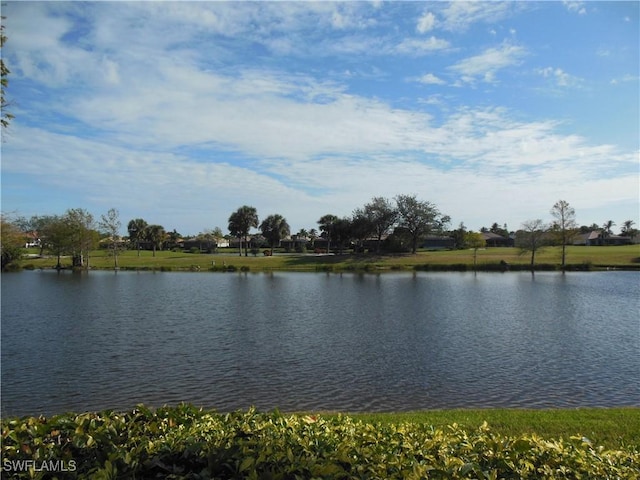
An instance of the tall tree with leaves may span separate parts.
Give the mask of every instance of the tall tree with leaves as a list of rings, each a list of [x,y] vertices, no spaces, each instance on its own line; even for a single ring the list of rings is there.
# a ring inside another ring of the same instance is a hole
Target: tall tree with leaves
[[[551,229],[554,236],[555,241],[561,245],[562,252],[561,257],[561,264],[563,270],[566,265],[566,246],[572,242],[576,235],[578,226],[575,217],[575,210],[564,200],[558,200],[553,206],[550,212],[555,219]]]
[[[627,220],[623,222],[623,225],[621,229],[621,235],[630,237],[633,240],[636,235],[638,234],[638,230],[632,227],[636,223],[632,220]]]
[[[21,258],[24,251],[24,235],[22,231],[16,223],[3,215],[0,215],[0,247],[1,267],[4,271],[7,267]]]
[[[469,248],[473,250],[474,265],[474,270],[476,270],[477,264],[477,254],[478,250],[486,247],[486,241],[482,234],[477,232],[469,231],[464,233],[464,245]]]
[[[609,220],[604,223],[602,227],[603,231],[602,234],[603,238],[609,238],[612,234],[613,236],[613,226],[615,226],[615,222],[611,221],[613,220]]]
[[[526,221],[522,225],[522,229],[516,233],[516,246],[520,248],[522,254],[529,252],[531,253],[530,267],[533,271],[535,262],[535,255],[542,249],[546,232],[546,231],[543,221],[539,219]]]
[[[258,227],[259,221],[256,208],[244,205],[230,215],[228,222],[228,228],[231,234],[236,237],[241,241],[244,239],[245,247],[245,256],[248,256],[248,237],[250,229]],[[241,249],[242,247],[240,244],[240,255],[242,255]]]
[[[355,236],[354,231],[354,224],[352,219],[348,218],[338,218],[333,227],[333,239],[336,244],[338,248],[338,253],[342,256],[345,246],[348,245]]]
[[[326,214],[321,217],[317,222],[319,226],[320,231],[323,233],[320,235],[325,237],[327,241],[327,253],[330,253],[330,248],[331,242],[335,234],[335,225],[338,220],[338,216],[331,214]]]
[[[399,226],[406,231],[410,235],[412,243],[412,254],[416,253],[419,240],[424,236],[435,231],[441,231],[444,226],[450,220],[448,216],[442,216],[436,207],[430,202],[418,200],[415,195],[398,195],[396,198],[397,208],[399,216]]]
[[[107,213],[102,215],[99,224],[99,226],[102,231],[108,238],[110,249],[114,259],[114,269],[118,269],[118,255],[121,243],[120,235],[121,223],[118,210],[112,207]]]
[[[315,248],[315,241],[318,237],[318,233],[315,228],[311,228],[308,232],[308,236],[311,241],[311,244],[312,248]]]
[[[140,242],[144,240],[146,235],[146,228],[148,227],[148,223],[144,219],[138,218],[130,220],[127,226],[129,237],[130,242],[133,242],[137,251],[137,255],[140,256]]]
[[[373,232],[376,237],[376,253],[380,253],[380,248],[383,236],[388,234],[397,222],[399,217],[399,212],[395,205],[389,200],[383,197],[373,197],[370,203],[365,204],[363,211],[364,215],[371,223]]]
[[[72,234],[69,222],[63,216],[55,215],[49,216],[39,217],[39,232],[42,244],[46,250],[57,258],[56,269],[62,269],[61,257],[72,252]]]
[[[90,252],[97,244],[99,235],[95,228],[94,216],[86,210],[79,208],[67,210],[64,219],[69,224],[71,254],[74,267],[82,267],[86,269],[90,268]]]
[[[264,237],[269,241],[271,248],[272,255],[274,247],[278,245],[282,239],[290,235],[290,227],[283,215],[275,214],[267,216],[265,219],[260,225],[260,229]]]
[[[162,245],[165,239],[166,233],[164,227],[160,225],[154,224],[148,226],[145,230],[146,234],[145,239],[150,242],[152,246],[153,255],[155,258],[157,249],[162,249]]]

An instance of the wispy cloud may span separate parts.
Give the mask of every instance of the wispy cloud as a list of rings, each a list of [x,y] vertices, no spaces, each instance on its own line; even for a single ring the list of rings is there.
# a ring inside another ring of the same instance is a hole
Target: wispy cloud
[[[495,81],[495,75],[500,70],[512,66],[518,65],[527,54],[526,48],[508,43],[504,43],[499,47],[489,48],[477,55],[466,58],[451,66],[450,70],[461,75],[461,79],[466,82],[472,81],[479,79],[487,82],[491,82]]]
[[[621,84],[624,83],[636,82],[636,83],[640,81],[640,76],[637,75],[627,74],[620,77],[611,79],[610,84],[615,85]]]
[[[579,1],[568,1],[564,0],[563,3],[568,11],[574,13],[581,15],[585,15],[587,12],[585,5],[585,2]]]
[[[560,68],[548,67],[536,69],[536,73],[537,73],[543,77],[553,81],[554,85],[560,87],[573,87],[577,86],[581,83],[581,79],[575,76],[569,74]]]
[[[419,56],[447,49],[450,47],[450,43],[446,40],[432,36],[427,39],[413,38],[408,38],[404,40],[391,49],[394,53],[412,56]]]
[[[441,25],[443,29],[451,31],[464,31],[476,22],[483,22],[494,23],[510,15],[515,9],[524,7],[518,4],[523,2],[496,2],[474,1],[452,1],[440,12],[442,19]]]

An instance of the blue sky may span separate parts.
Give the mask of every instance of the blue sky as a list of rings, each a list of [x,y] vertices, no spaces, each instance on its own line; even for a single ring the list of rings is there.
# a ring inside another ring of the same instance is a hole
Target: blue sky
[[[317,228],[316,220],[327,212],[344,217],[376,196],[414,194],[437,205],[442,212],[471,229],[506,223],[512,231],[530,219],[550,220],[549,208],[560,198],[574,206],[579,224],[632,221],[639,225],[639,61],[639,2],[7,2],[1,8],[8,40],[1,54],[11,71],[8,93],[15,119],[2,136],[2,212],[26,216],[61,213],[70,208],[85,208],[98,217],[112,207],[118,209],[123,225],[137,217],[187,235],[220,226],[226,233],[228,215],[244,204],[255,206],[261,219],[275,212],[286,217],[293,230]]]

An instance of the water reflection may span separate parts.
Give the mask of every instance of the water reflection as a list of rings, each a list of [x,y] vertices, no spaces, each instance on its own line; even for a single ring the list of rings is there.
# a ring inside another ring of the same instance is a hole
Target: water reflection
[[[139,401],[154,405],[187,401],[224,411],[256,405],[262,409],[305,410],[399,410],[464,407],[544,407],[640,405],[639,319],[640,277],[635,272],[505,274],[473,273],[357,274],[304,274],[300,273],[240,274],[97,272],[80,275],[50,272],[24,272],[2,276],[2,414],[29,414],[130,407]]]

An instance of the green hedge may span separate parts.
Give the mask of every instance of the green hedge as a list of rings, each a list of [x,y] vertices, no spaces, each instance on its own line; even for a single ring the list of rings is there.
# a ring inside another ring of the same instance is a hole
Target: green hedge
[[[109,411],[99,413],[67,414],[46,418],[2,419],[2,478],[131,478],[308,479],[312,478],[339,479],[472,479],[512,478],[517,479],[640,479],[640,453],[636,450],[609,450],[591,445],[587,439],[550,440],[534,436],[507,437],[493,433],[486,424],[472,432],[455,425],[441,429],[422,424],[367,424],[343,415],[331,418],[250,411],[221,414],[182,405],[153,410],[140,406],[130,412],[120,413]]]

